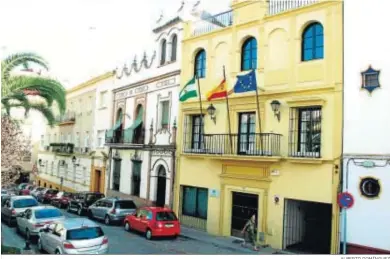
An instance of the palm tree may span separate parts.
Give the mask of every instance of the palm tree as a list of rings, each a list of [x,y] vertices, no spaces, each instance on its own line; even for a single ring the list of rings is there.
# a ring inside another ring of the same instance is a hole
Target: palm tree
[[[1,99],[2,107],[2,111],[5,111],[7,115],[10,115],[10,110],[13,108],[24,108],[26,117],[31,109],[40,112],[47,120],[49,125],[51,126],[55,125],[56,121],[54,114],[53,103],[56,102],[61,115],[65,113],[66,107],[66,92],[61,83],[53,79],[36,75],[29,75],[12,73],[19,67],[24,67],[25,69],[29,67],[29,63],[41,66],[46,69],[48,69],[47,62],[39,55],[32,53],[16,53],[5,58],[1,63],[1,71],[2,95]],[[32,95],[41,97],[38,102],[36,98],[28,98]]]

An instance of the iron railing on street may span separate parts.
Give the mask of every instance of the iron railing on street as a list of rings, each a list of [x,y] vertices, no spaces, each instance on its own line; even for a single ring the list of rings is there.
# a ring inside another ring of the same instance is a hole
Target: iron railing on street
[[[203,134],[200,145],[197,141],[195,147],[192,140],[185,142],[183,148],[183,153],[191,153],[223,155],[232,155],[255,156],[280,156],[280,148],[281,134],[271,133],[244,133],[242,134]]]
[[[310,5],[314,4],[319,2],[321,0],[268,0],[268,15],[275,15],[284,12]]]

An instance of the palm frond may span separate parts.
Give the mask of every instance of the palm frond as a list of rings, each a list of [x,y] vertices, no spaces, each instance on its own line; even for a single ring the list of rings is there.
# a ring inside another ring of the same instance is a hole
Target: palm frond
[[[38,91],[38,96],[40,96],[47,101],[48,106],[52,106],[53,101],[56,101],[58,105],[60,113],[63,114],[66,109],[66,91],[64,87],[57,81],[49,78],[45,78],[36,76],[13,76],[7,83],[8,88],[3,92],[3,96],[7,97],[10,94],[15,92],[19,93],[28,90],[34,90]]]
[[[57,122],[53,113],[52,109],[51,109],[43,103],[28,103],[28,110],[34,110],[39,112],[47,119],[49,126],[53,127],[56,123]],[[24,103],[22,104],[9,104],[7,105],[11,108],[25,108],[26,104]]]
[[[22,52],[24,53],[19,53],[13,54],[5,58],[1,63],[1,76],[2,84],[10,78],[10,74],[12,70],[21,65],[27,64],[28,62],[36,64],[41,66],[48,70],[48,64],[46,60],[45,60],[40,56],[34,53],[28,52]]]

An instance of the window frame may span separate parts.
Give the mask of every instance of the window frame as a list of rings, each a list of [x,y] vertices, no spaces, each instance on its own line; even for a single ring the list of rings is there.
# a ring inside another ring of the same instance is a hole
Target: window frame
[[[197,114],[199,115],[192,115],[191,118],[191,149],[200,149],[200,150],[204,148],[204,117],[203,113],[202,115]],[[199,128],[198,134],[197,132],[198,137],[197,141],[195,141],[195,135],[194,137],[195,128]],[[195,123],[198,118],[200,122],[197,124]],[[196,146],[195,142],[196,143],[198,144]]]
[[[206,60],[207,62],[206,52],[204,49],[200,49],[195,56],[194,65],[194,75],[198,78],[205,78],[206,76]]]
[[[170,101],[168,100],[164,100],[160,101],[161,112],[160,127],[163,129],[167,129],[169,128],[170,112]],[[167,115],[166,113],[167,119],[166,123],[164,123],[164,104],[168,105],[166,107],[167,111],[166,109]]]
[[[241,71],[248,71],[253,69],[257,69],[257,52],[258,50],[257,41],[255,37],[248,37],[250,38],[246,39],[242,45],[241,52]],[[250,62],[247,68],[245,65],[245,61],[250,61]],[[249,52],[249,58],[246,58],[246,52]]]
[[[178,39],[176,34],[174,34],[171,41],[171,55],[170,60],[171,62],[175,62],[177,59],[177,45]]]
[[[183,193],[182,198],[182,204],[181,209],[182,215],[198,218],[202,219],[207,220],[208,208],[208,192],[209,192],[208,188],[201,187],[191,186],[182,185],[182,191]],[[184,200],[185,194],[185,189],[187,188],[194,188],[196,191],[195,195],[196,199],[195,204],[195,214],[190,214],[184,211],[185,203],[185,198]],[[198,192],[200,190],[206,191],[207,195],[206,196],[207,199],[206,216],[204,217],[200,215],[198,210],[199,206],[198,207],[199,201],[199,199]]]
[[[161,46],[160,61],[160,66],[164,65],[166,62],[166,51],[167,43],[166,39],[163,39],[161,42]]]
[[[246,112],[240,112],[238,115],[239,119],[238,132],[238,154],[245,154],[249,151],[257,151],[255,149],[251,150],[250,146],[251,144],[255,146],[256,144],[256,116],[256,112],[250,111]],[[243,116],[248,116],[247,123],[246,122],[247,132],[242,134],[241,129],[243,117]],[[245,150],[241,151],[242,144],[241,137],[244,134],[246,139],[245,144]],[[251,132],[251,125],[254,125],[254,132]],[[252,141],[251,142],[251,138],[252,134],[254,137]],[[252,115],[253,117],[254,122],[253,123],[251,119]]]
[[[313,60],[319,60],[324,59],[324,46],[325,48],[324,39],[324,29],[323,25],[319,22],[315,22],[308,24],[305,28],[302,33],[301,40],[301,62],[305,62]],[[306,57],[305,52],[306,49],[307,51],[311,50],[311,57]],[[317,52],[317,48],[321,48],[322,50],[321,56],[319,58],[319,53]],[[312,29],[312,33],[310,37],[306,35],[305,34],[309,32],[310,29]],[[322,45],[321,45],[316,41],[318,41],[317,37],[321,37]],[[308,48],[306,44],[311,38],[312,42]],[[323,33],[317,34],[317,33],[320,28],[322,32]]]

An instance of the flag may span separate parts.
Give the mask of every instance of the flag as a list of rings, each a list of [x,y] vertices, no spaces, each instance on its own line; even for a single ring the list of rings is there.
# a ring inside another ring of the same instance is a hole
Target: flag
[[[256,91],[257,88],[256,75],[254,70],[252,70],[252,71],[245,75],[238,75],[237,77],[237,81],[232,90],[230,90],[228,94],[236,93],[240,93],[252,91]]]
[[[213,99],[226,97],[227,95],[226,81],[224,78],[219,85],[208,92],[206,96],[207,96],[208,101],[212,100]]]
[[[182,103],[183,102],[191,98],[197,97],[197,92],[195,82],[195,77],[194,77],[189,81],[187,83],[181,91],[180,91],[179,95],[179,99]]]

